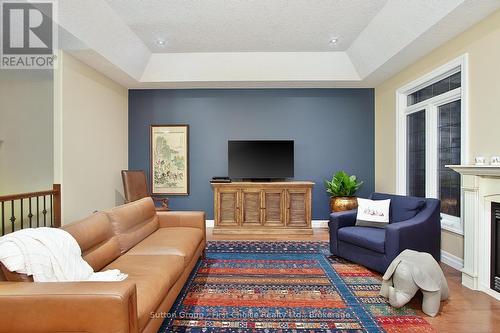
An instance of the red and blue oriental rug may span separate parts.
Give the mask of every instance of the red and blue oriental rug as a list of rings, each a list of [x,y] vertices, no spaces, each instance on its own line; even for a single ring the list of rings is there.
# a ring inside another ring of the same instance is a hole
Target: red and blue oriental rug
[[[223,333],[270,332],[395,332],[436,332],[431,325],[409,308],[394,309],[379,294],[381,278],[365,268],[336,257],[331,257],[327,242],[286,242],[218,241],[208,243],[206,259],[200,261],[164,322],[159,332],[219,332]]]

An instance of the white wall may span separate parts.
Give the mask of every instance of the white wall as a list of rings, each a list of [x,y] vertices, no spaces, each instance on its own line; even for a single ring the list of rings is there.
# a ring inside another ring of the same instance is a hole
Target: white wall
[[[60,53],[59,58],[59,67],[56,73],[56,109],[55,120],[56,124],[55,135],[55,175],[62,185],[62,223],[66,224],[85,217],[95,211],[107,209],[123,202],[123,192],[120,171],[128,167],[128,90],[66,53]]]
[[[52,188],[53,178],[53,72],[48,70],[0,70],[0,195],[47,190]]]

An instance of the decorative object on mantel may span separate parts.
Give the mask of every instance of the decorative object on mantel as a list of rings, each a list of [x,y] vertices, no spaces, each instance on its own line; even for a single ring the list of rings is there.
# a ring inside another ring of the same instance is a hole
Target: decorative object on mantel
[[[349,210],[357,208],[358,204],[357,202],[356,193],[362,185],[364,181],[358,181],[356,176],[354,175],[349,176],[345,171],[339,171],[332,177],[331,181],[325,180],[326,191],[330,196],[330,208],[332,212],[336,212]]]
[[[407,249],[397,256],[388,268],[383,277],[382,286],[380,291],[380,295],[389,299],[391,306],[399,308],[408,303],[415,295],[420,288],[423,294],[422,311],[430,316],[436,316],[439,311],[441,301],[448,299],[449,295],[449,291],[446,279],[441,268],[435,259],[430,254],[423,252],[419,252]]]
[[[491,156],[491,160],[490,158],[491,164],[493,166],[500,166],[500,156]]]
[[[474,162],[475,160],[475,165],[477,166],[481,166],[486,165],[486,161],[485,157],[481,156],[477,156],[476,158],[475,156]]]
[[[189,155],[188,151],[189,133],[189,125],[151,125],[150,136],[151,141],[150,146],[151,150],[150,155],[151,177],[151,192],[156,195],[189,195],[189,165],[188,161]]]

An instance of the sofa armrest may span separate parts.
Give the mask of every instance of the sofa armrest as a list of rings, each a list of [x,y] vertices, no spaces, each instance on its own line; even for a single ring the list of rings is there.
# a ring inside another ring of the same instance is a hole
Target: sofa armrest
[[[330,249],[332,254],[338,255],[338,241],[337,234],[339,229],[343,227],[354,226],[356,222],[357,212],[356,208],[355,210],[351,210],[340,212],[335,212],[330,214],[329,224],[330,242]]]
[[[159,224],[161,228],[176,227],[186,227],[197,228],[202,230],[204,235],[204,239],[206,239],[206,229],[205,212],[199,211],[159,211],[157,212],[159,219]]]
[[[440,259],[440,241],[441,237],[440,214],[440,207],[439,200],[430,204],[427,210],[420,213],[408,220],[390,224],[385,227],[386,231],[386,254],[388,259],[392,261],[397,255],[406,249],[430,253],[438,262]]]
[[[356,222],[357,214],[357,209],[353,209],[353,210],[344,211],[340,212],[335,212],[330,214],[330,218],[329,223],[330,227],[334,225],[339,229],[343,227],[354,226]]]
[[[0,309],[3,318],[9,318],[1,321],[0,332],[54,332],[133,333],[138,333],[136,289],[135,284],[127,281],[120,282],[69,282],[47,283],[17,282],[0,282]]]

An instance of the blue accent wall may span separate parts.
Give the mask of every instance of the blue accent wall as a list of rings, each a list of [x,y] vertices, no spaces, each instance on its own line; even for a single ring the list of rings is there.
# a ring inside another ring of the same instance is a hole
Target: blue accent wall
[[[329,215],[329,200],[324,187],[324,180],[331,177],[334,171],[343,170],[356,175],[366,183],[358,195],[366,196],[374,190],[374,89],[208,89],[204,90],[129,90],[129,169],[144,169],[149,176],[150,165],[149,128],[150,124],[190,124],[189,150],[190,196],[170,196],[170,204],[173,210],[205,210],[208,218],[213,220],[213,194],[209,182],[212,176],[227,176],[227,140],[276,139],[290,139],[295,141],[295,180],[309,180],[316,183],[313,192],[313,219],[327,219]]]

